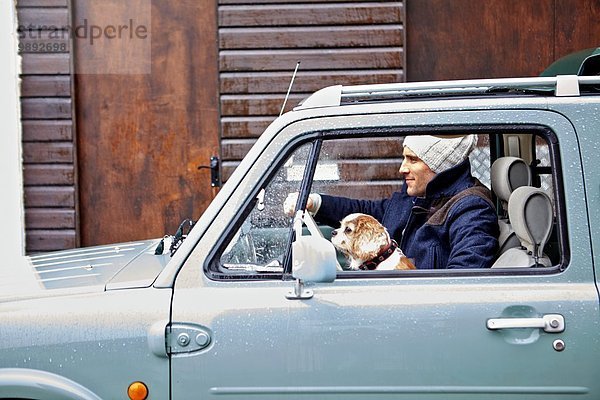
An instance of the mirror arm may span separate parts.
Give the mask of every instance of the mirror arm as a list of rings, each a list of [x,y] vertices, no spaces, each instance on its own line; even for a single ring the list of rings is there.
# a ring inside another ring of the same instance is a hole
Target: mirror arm
[[[304,283],[301,279],[297,279],[295,283],[294,288],[289,291],[286,295],[286,298],[290,300],[304,300],[312,298],[314,294],[312,290],[304,288]]]

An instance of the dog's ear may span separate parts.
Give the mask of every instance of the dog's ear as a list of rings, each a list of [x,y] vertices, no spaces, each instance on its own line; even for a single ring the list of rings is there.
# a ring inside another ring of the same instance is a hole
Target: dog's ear
[[[354,220],[354,233],[351,247],[354,254],[364,260],[371,259],[377,255],[382,247],[387,245],[389,237],[383,226],[373,217],[366,215],[361,215]]]

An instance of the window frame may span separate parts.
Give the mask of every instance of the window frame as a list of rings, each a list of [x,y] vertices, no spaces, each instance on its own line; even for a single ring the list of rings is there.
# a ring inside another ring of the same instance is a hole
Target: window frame
[[[297,206],[305,206],[311,188],[320,150],[323,142],[329,140],[349,138],[357,138],[362,135],[373,137],[394,137],[416,135],[451,135],[471,133],[482,135],[490,135],[490,165],[504,153],[502,140],[492,140],[493,136],[500,138],[504,134],[514,133],[529,134],[545,139],[549,152],[551,174],[553,184],[554,208],[556,215],[556,232],[558,237],[559,263],[550,267],[536,268],[485,268],[457,270],[451,269],[405,271],[346,271],[338,272],[336,279],[368,279],[416,277],[441,277],[516,276],[547,275],[563,272],[567,267],[570,260],[563,181],[560,150],[557,136],[550,127],[540,124],[500,124],[421,125],[342,128],[336,128],[307,131],[287,144],[254,187],[253,192],[247,198],[242,210],[207,257],[203,270],[209,279],[218,281],[229,280],[239,281],[292,280],[291,271],[291,246],[294,236],[293,229],[290,222],[290,233],[284,256],[283,272],[258,274],[228,273],[219,271],[219,260],[222,253],[237,231],[251,212],[259,191],[267,185],[288,159],[300,146],[312,142],[310,154],[307,160]],[[532,140],[533,151],[535,152],[535,140]]]

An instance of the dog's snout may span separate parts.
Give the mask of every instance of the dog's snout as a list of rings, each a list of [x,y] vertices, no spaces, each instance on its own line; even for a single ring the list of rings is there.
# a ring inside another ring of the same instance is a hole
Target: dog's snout
[[[331,236],[333,237],[336,236],[338,232],[336,231],[338,230],[334,230],[331,232]]]

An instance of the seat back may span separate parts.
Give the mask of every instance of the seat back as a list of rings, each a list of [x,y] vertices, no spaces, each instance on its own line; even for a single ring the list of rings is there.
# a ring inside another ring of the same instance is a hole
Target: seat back
[[[502,207],[499,220],[499,247],[498,254],[500,255],[509,249],[520,246],[520,242],[514,233],[508,215],[508,203],[511,195],[515,189],[524,186],[531,186],[532,182],[532,177],[530,168],[523,159],[516,157],[509,156],[499,158],[492,164],[491,173],[491,179],[492,189],[500,201]]]
[[[542,189],[526,186],[515,189],[508,202],[508,214],[515,234],[520,242],[520,247],[508,249],[498,259],[492,267],[496,268],[519,267],[551,266],[551,260],[543,254],[544,247],[550,237],[553,224],[553,209],[550,197]]]

